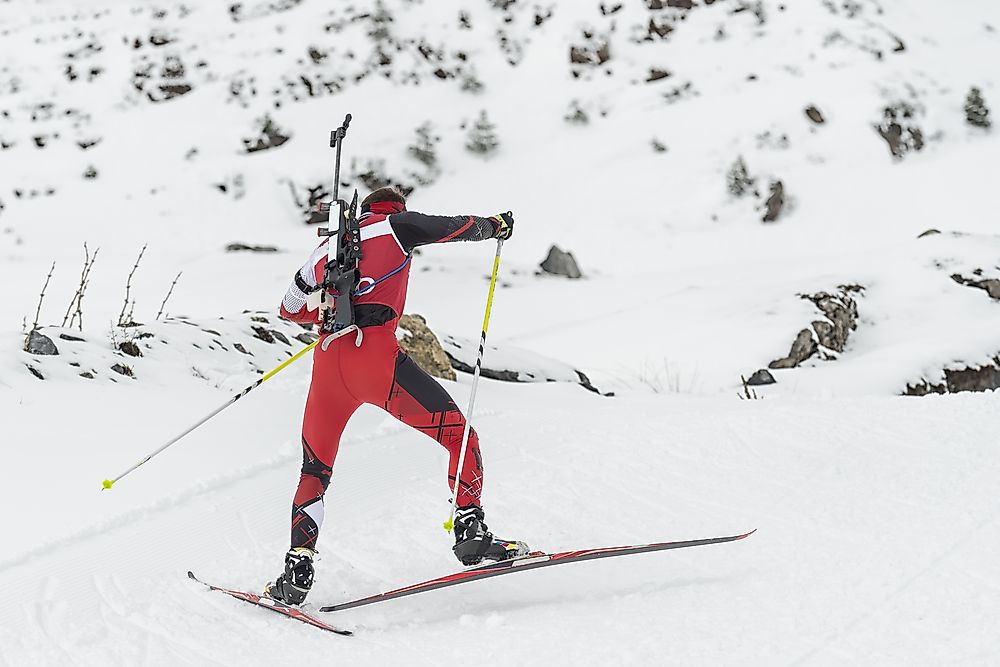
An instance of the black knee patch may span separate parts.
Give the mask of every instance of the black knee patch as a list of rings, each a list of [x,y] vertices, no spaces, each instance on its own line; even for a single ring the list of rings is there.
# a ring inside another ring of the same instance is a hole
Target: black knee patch
[[[302,443],[303,449],[303,461],[301,469],[301,474],[312,476],[319,480],[324,491],[328,488],[332,475],[332,467],[325,464],[316,456],[303,437]]]

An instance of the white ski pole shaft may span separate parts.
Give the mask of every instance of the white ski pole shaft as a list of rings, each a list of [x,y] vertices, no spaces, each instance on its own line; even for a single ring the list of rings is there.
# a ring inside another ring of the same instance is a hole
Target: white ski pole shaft
[[[480,344],[471,387],[469,408],[466,414],[466,418],[461,449],[455,476],[450,516],[443,525],[446,531],[450,533],[453,527],[458,494],[461,482],[461,476],[466,455],[478,383],[480,378],[487,334],[502,248],[503,239],[498,239],[481,335]]]
[[[230,399],[224,404],[190,427],[163,445],[146,456],[138,462],[113,479],[105,479],[102,483],[102,490],[111,489],[115,483],[139,467],[207,422],[254,389],[303,356],[317,345],[319,341],[318,339],[263,376],[254,383]]]

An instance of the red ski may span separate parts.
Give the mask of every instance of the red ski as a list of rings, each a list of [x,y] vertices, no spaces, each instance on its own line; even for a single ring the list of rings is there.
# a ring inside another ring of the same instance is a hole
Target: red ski
[[[192,572],[188,571],[188,577],[212,590],[225,593],[237,599],[281,614],[287,617],[339,635],[348,636],[353,635],[351,631],[340,629],[326,624],[312,617],[299,609],[287,605],[262,595],[218,587],[199,580]]]
[[[743,539],[757,531],[755,529],[747,533],[733,536],[640,545],[602,548],[548,554],[541,552],[532,552],[520,558],[478,566],[453,574],[364,598],[338,604],[321,607],[319,611],[326,612],[338,611],[367,605],[478,580],[537,568],[596,559],[714,544],[737,541]]]

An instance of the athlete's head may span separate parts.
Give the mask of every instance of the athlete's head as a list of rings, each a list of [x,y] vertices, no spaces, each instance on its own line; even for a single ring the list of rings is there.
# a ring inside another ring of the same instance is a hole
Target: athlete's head
[[[400,189],[395,186],[385,186],[377,189],[370,193],[362,202],[360,211],[365,212],[370,210],[372,204],[379,202],[396,202],[400,204],[405,208],[406,201],[405,196]]]

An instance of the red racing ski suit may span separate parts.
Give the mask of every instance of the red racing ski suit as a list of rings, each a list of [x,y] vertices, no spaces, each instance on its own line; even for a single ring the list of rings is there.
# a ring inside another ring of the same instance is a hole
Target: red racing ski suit
[[[398,202],[376,202],[359,217],[362,240],[359,293],[354,297],[355,323],[363,329],[362,346],[356,347],[353,333],[336,339],[324,350],[321,344],[315,348],[311,383],[302,426],[303,461],[299,483],[293,501],[291,523],[291,546],[315,549],[324,516],[323,496],[330,482],[341,436],[349,419],[362,404],[377,405],[397,419],[434,439],[449,451],[449,488],[454,484],[466,420],[446,390],[398,347],[395,331],[405,303],[412,251],[417,246],[452,241],[478,241],[496,237],[498,226],[493,219],[474,216],[431,216],[407,210]],[[319,291],[327,259],[327,244],[325,240],[296,274],[279,308],[281,317],[300,323],[319,323],[319,309],[309,309],[309,295]],[[483,481],[483,469],[477,434],[470,428],[468,448],[459,480],[458,506],[479,505]]]

